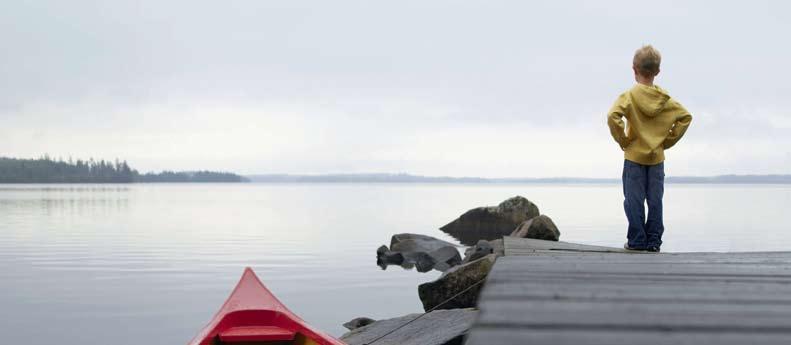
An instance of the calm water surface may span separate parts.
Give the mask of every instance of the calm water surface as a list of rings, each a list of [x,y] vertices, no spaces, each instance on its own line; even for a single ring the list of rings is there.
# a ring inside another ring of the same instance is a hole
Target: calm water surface
[[[515,195],[524,195],[538,204],[542,212],[552,217],[562,232],[561,240],[619,247],[624,241],[626,224],[619,185],[512,185],[350,184],[251,184],[229,185],[182,184],[178,185],[0,185],[0,330],[5,342],[27,344],[141,344],[184,344],[205,324],[222,303],[246,266],[251,266],[281,300],[310,323],[336,336],[344,333],[341,323],[358,316],[384,318],[422,311],[416,285],[437,278],[438,272],[424,274],[392,267],[384,271],[375,266],[375,248],[388,243],[391,234],[403,232],[423,233],[452,241],[437,229],[471,207],[496,203]],[[665,199],[666,251],[755,251],[791,249],[791,221],[788,215],[791,187],[771,185],[667,185]]]

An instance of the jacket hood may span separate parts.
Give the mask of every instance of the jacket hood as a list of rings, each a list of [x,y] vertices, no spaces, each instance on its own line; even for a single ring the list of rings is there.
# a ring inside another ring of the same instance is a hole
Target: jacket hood
[[[629,92],[632,102],[638,109],[641,113],[649,117],[654,117],[660,114],[661,112],[666,106],[670,97],[666,91],[656,85],[652,86],[643,85],[638,83]]]

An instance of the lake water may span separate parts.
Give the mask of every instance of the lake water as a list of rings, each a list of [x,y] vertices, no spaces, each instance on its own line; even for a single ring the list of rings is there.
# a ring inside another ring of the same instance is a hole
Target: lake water
[[[176,185],[0,185],[0,331],[6,344],[185,344],[208,322],[232,289],[246,266],[251,266],[275,294],[296,313],[315,326],[337,336],[343,333],[342,323],[357,316],[384,318],[423,311],[417,295],[417,284],[437,278],[438,272],[423,274],[393,266],[384,271],[375,265],[375,249],[396,233],[409,232],[426,234],[453,241],[437,229],[471,207],[495,204],[517,194],[533,200],[560,227],[562,240],[619,247],[625,241],[625,226],[620,185],[308,184],[180,184]],[[667,185],[665,199],[665,251],[758,251],[791,250],[790,217],[791,185]]]

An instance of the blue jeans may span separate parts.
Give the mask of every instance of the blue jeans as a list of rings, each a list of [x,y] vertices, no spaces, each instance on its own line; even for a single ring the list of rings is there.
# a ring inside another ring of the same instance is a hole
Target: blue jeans
[[[664,189],[664,163],[648,166],[625,160],[622,177],[624,197],[624,209],[629,223],[627,237],[629,246],[635,248],[659,247],[662,243],[662,235],[664,230],[662,201]],[[645,207],[646,201],[648,206],[648,213],[646,219]]]

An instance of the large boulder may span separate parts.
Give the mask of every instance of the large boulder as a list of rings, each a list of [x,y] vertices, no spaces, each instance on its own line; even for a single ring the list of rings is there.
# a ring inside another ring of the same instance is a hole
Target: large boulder
[[[551,219],[551,218],[545,215],[540,215],[540,216],[527,220],[522,223],[512,232],[510,236],[516,237],[537,239],[555,241],[559,240],[560,233],[557,227]]]
[[[465,337],[475,320],[478,311],[473,309],[455,309],[453,310],[438,310],[425,314],[411,314],[400,317],[377,321],[365,326],[352,330],[341,336],[340,340],[349,345],[359,345],[368,344],[383,335],[399,327],[404,326],[376,341],[375,345],[462,345]]]
[[[377,249],[377,264],[384,269],[389,265],[399,265],[408,269],[415,268],[420,272],[427,272],[435,269],[443,272],[456,265],[460,264],[462,260],[458,250],[454,244],[430,236],[415,234],[409,234],[405,233],[392,236],[390,249],[383,245]]]
[[[526,198],[520,196],[516,196],[502,202],[498,206],[486,207],[480,207],[472,209],[463,214],[458,218],[442,227],[440,229],[457,239],[464,245],[473,246],[479,239],[492,240],[497,239],[510,234],[521,223],[540,214],[537,206]]]
[[[440,276],[437,280],[419,285],[418,292],[425,311],[428,311],[436,307],[439,309],[444,309],[467,308],[476,306],[477,298],[483,286],[483,280],[486,278],[496,259],[496,254],[489,254],[484,257],[466,264],[461,265],[451,268]],[[450,298],[460,293],[461,294],[451,299]],[[466,288],[470,289],[462,293]]]

